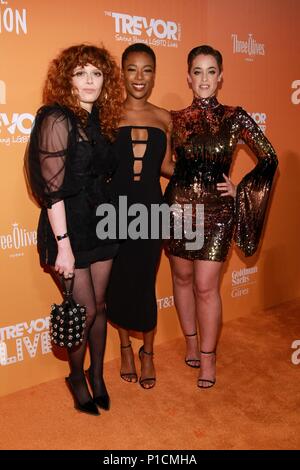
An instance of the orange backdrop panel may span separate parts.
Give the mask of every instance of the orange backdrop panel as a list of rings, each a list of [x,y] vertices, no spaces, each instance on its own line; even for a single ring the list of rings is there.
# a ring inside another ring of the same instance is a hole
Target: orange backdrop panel
[[[280,165],[263,241],[258,254],[246,260],[234,246],[225,267],[222,282],[223,311],[225,321],[299,296],[297,237],[299,206],[298,168],[300,164],[298,139],[300,90],[299,51],[297,19],[300,15],[300,6],[298,0],[255,0],[248,2],[237,0],[178,0],[142,2],[135,0],[89,0],[85,2],[74,0],[39,2],[32,0],[8,0],[0,4],[0,151],[2,173],[1,184],[0,252],[1,274],[0,361],[0,396],[65,374],[67,370],[66,358],[62,352],[59,358],[54,357],[49,343],[48,330],[48,317],[51,302],[60,301],[60,296],[49,276],[40,269],[36,248],[36,228],[39,210],[28,197],[23,176],[23,157],[34,115],[41,102],[41,90],[49,62],[61,49],[80,42],[103,43],[119,59],[123,49],[133,42],[146,42],[156,51],[158,64],[155,90],[151,99],[156,104],[171,110],[187,106],[191,100],[191,93],[186,84],[186,57],[189,50],[196,45],[208,43],[221,50],[224,56],[224,82],[218,98],[226,104],[241,105],[251,114],[273,143],[278,153]],[[156,344],[181,335],[173,303],[170,271],[167,259],[163,255],[158,275],[157,290],[159,314]],[[238,182],[244,173],[253,167],[255,160],[242,145],[236,156],[232,174],[233,181]],[[106,361],[120,355],[116,331],[109,328]]]

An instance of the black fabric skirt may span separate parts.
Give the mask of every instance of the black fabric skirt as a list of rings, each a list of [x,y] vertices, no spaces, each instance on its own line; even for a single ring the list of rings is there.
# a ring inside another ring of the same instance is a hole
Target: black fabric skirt
[[[143,332],[150,331],[156,327],[157,321],[157,304],[155,290],[155,282],[157,269],[161,253],[162,244],[162,240],[136,240],[128,239],[120,244],[118,253],[114,261],[107,293],[107,311],[108,319],[114,324],[125,329]]]

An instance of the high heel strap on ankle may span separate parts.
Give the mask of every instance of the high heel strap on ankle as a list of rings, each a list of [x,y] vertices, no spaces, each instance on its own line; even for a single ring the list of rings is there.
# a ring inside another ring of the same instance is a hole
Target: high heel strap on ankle
[[[199,388],[204,389],[208,389],[214,386],[216,382],[216,378],[212,379],[208,379],[204,377],[202,378],[198,378],[197,384]],[[199,350],[201,354],[209,355],[213,355],[216,356],[216,350],[208,352]],[[208,384],[209,385],[204,385],[204,383]],[[214,356],[214,360],[215,362],[215,358]]]
[[[140,376],[139,383],[143,389],[151,389],[155,386],[156,382],[156,377],[144,377],[144,379],[143,380]],[[144,345],[140,347],[139,352],[139,358],[141,362],[142,360],[142,353],[143,353],[149,356],[153,356],[155,354],[152,352],[148,352],[144,350]],[[146,386],[147,382],[149,386],[148,387]]]
[[[189,367],[196,368],[200,368],[200,359],[196,358],[185,358],[185,362]],[[185,334],[184,336],[188,338],[192,337],[196,337],[196,340],[198,335],[196,331],[195,333],[189,334]]]
[[[154,352],[148,352],[144,350],[144,345],[142,346],[141,347],[139,351],[139,355],[140,357],[141,353],[143,353],[147,355],[152,356],[154,355]]]
[[[125,381],[129,383],[136,383],[138,379],[137,374],[134,370],[134,372],[122,372],[122,369],[120,372],[120,377]],[[121,356],[122,354],[122,350],[126,349],[131,348],[131,341],[129,341],[129,344],[124,346],[122,344],[120,345],[121,349]],[[134,368],[135,370],[135,365]]]

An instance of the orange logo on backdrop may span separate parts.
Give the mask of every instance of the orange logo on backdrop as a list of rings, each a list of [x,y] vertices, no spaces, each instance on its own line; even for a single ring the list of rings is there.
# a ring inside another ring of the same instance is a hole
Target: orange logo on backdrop
[[[291,100],[293,104],[298,105],[300,102],[300,80],[294,80],[292,84],[292,89],[295,89],[291,96]]]
[[[9,257],[13,258],[17,257],[24,256],[24,248],[32,246],[36,246],[37,242],[37,234],[36,230],[28,230],[22,227],[19,227],[19,223],[13,223],[12,228],[9,233],[4,234],[0,234],[0,249],[7,253],[8,253]]]
[[[26,112],[9,112],[2,110],[0,113],[0,144],[4,144],[7,146],[14,144],[26,143],[29,141],[29,137],[34,120],[34,116],[30,113]],[[0,104],[7,104],[6,93],[6,86],[5,82],[1,81],[0,84]]]
[[[16,33],[17,35],[22,34],[27,34],[27,12],[25,8],[21,10],[14,8],[9,7],[9,1],[1,0],[0,3],[0,33]]]
[[[142,42],[150,46],[178,47],[178,43],[181,39],[181,26],[180,24],[170,20],[160,19],[134,15],[112,11],[104,11],[105,16],[111,18],[113,22],[115,30],[115,37],[116,41],[123,41],[129,43]]]
[[[231,286],[232,284],[231,297],[234,298],[238,298],[245,295],[248,295],[251,291],[250,285],[256,284],[257,279],[258,267],[254,266],[249,268],[242,268],[238,270],[233,270],[231,274]]]
[[[34,359],[38,355],[38,351],[43,355],[47,354],[51,352],[51,346],[49,334],[49,321],[50,317],[46,317],[33,320],[29,322],[21,322],[15,325],[12,325],[0,328],[0,365],[5,366],[11,365],[22,361],[26,358]]]
[[[265,54],[265,43],[260,43],[255,39],[253,34],[249,33],[247,39],[242,39],[236,34],[234,33],[230,36],[232,37],[233,51],[234,54],[242,54],[246,55],[245,60],[248,61],[253,61],[255,56],[259,55],[264,56]]]

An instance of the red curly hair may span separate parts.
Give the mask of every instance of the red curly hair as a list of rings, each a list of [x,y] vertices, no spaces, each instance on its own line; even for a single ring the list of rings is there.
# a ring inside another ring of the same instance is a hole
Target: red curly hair
[[[79,98],[73,92],[72,77],[74,69],[78,66],[83,66],[90,64],[98,68],[102,71],[104,80],[101,92],[99,97],[95,103],[99,110],[101,129],[104,135],[110,140],[114,139],[116,129],[122,113],[122,108],[123,96],[120,78],[120,70],[110,53],[103,47],[100,48],[92,45],[82,44],[75,45],[64,50],[50,63],[46,80],[43,91],[43,103],[46,105],[56,103],[69,108],[80,118],[84,125],[87,120],[87,112],[80,105]]]

